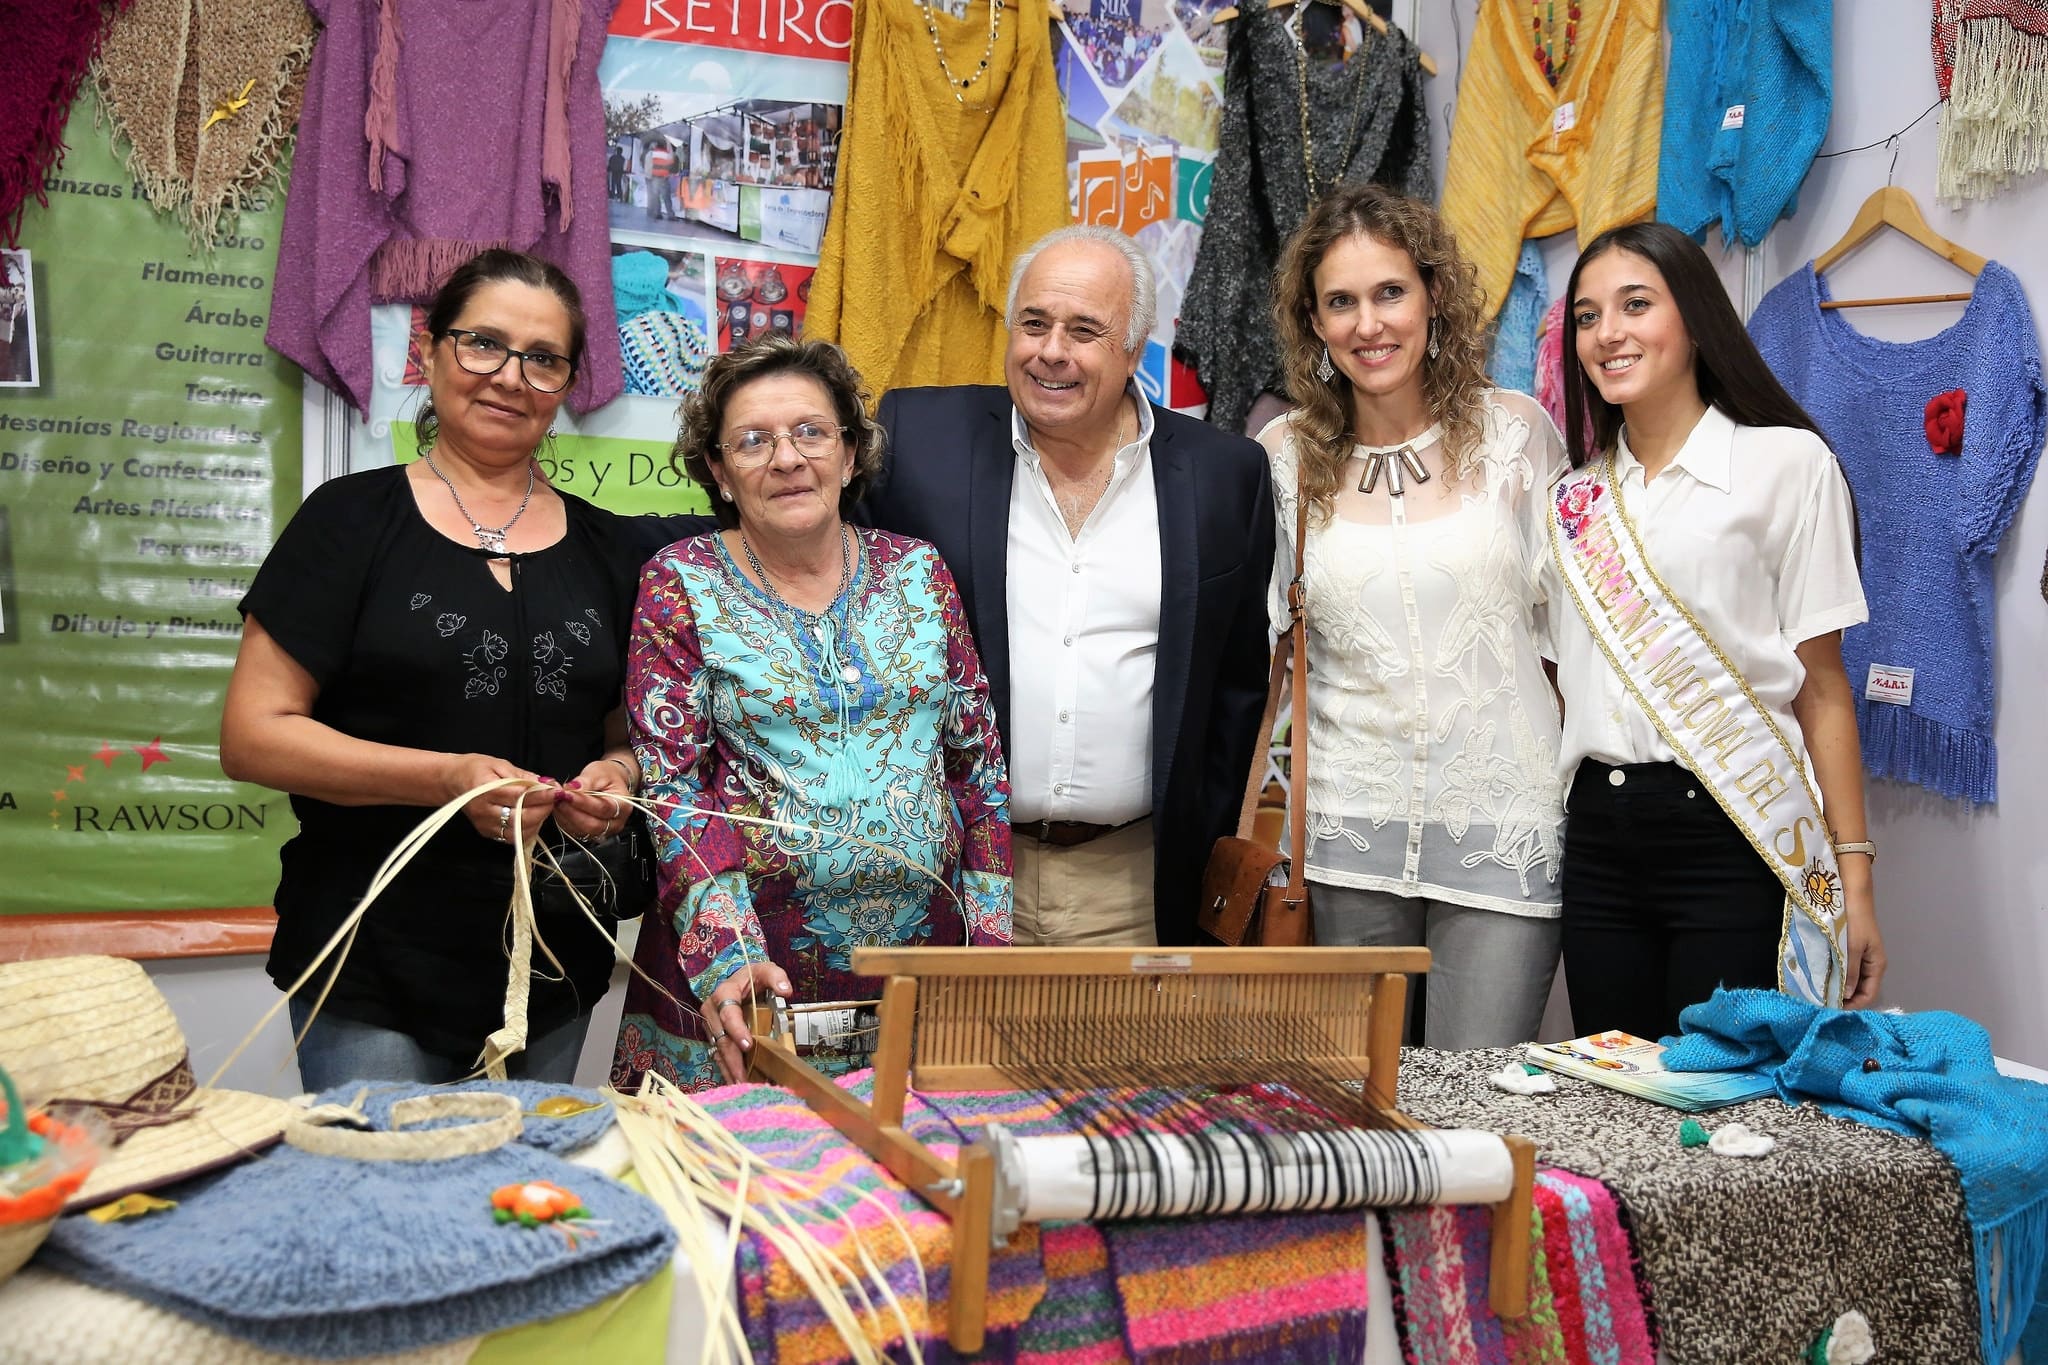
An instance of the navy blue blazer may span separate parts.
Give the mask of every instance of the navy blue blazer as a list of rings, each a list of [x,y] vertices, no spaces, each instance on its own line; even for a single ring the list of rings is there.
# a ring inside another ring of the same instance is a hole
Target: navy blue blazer
[[[1153,703],[1152,814],[1155,842],[1155,916],[1161,945],[1194,944],[1201,876],[1214,840],[1233,831],[1263,710],[1269,661],[1266,591],[1273,563],[1275,524],[1267,460],[1257,443],[1155,405],[1151,447],[1162,556],[1162,598]],[[1013,484],[1012,400],[1001,386],[907,388],[887,394],[877,416],[891,438],[885,471],[865,501],[865,519],[878,527],[932,543],[956,579],[991,688],[1000,731],[1009,737],[1010,680],[1014,666],[1008,635],[1006,583],[1009,509]]]

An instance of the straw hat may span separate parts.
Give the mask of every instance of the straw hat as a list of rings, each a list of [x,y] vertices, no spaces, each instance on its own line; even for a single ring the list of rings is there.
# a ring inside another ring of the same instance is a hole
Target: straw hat
[[[76,1114],[95,1114],[113,1133],[117,1142],[66,1206],[67,1212],[92,1207],[129,1192],[152,1189],[239,1161],[279,1141],[292,1107],[289,1102],[248,1092],[196,1088],[184,1034],[166,1000],[138,963],[112,957],[81,956],[0,964],[0,1063],[15,1079],[27,1102]]]

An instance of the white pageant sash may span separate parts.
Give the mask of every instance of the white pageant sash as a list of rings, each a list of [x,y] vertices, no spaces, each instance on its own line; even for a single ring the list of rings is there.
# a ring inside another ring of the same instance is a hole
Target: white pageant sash
[[[1786,900],[1777,963],[1778,989],[1814,1004],[1840,1007],[1844,982],[1843,929],[1845,905],[1836,857],[1807,766],[1726,655],[1651,566],[1623,504],[1610,460],[1570,472],[1555,485],[1549,526],[1552,551],[1564,584],[1611,667],[1681,761],[1706,787],[1786,887]]]

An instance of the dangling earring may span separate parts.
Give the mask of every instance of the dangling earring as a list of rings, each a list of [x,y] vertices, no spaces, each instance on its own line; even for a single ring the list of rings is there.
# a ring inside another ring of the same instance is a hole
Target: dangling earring
[[[1432,314],[1428,326],[1428,338],[1426,352],[1429,359],[1433,361],[1439,357],[1441,350],[1441,345],[1439,334],[1438,318]]]
[[[1314,370],[1316,378],[1320,381],[1326,383],[1330,382],[1334,376],[1335,371],[1327,345],[1322,350],[1321,358]]]

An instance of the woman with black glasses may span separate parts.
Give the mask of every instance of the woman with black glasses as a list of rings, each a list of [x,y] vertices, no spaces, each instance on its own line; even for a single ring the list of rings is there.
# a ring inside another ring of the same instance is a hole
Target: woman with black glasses
[[[548,486],[535,459],[583,355],[584,315],[575,285],[555,266],[521,253],[493,249],[458,268],[432,304],[424,362],[431,400],[419,415],[417,462],[340,477],[319,487],[285,528],[241,604],[246,628],[224,708],[220,759],[230,776],[290,792],[300,831],[283,848],[270,976],[288,988],[362,897],[377,867],[428,810],[496,778],[509,784],[470,801],[371,908],[299,1053],[303,1084],[318,1091],[355,1079],[445,1082],[474,1070],[485,1036],[501,1025],[506,984],[505,919],[511,891],[510,842],[602,841],[622,829],[636,776],[621,709],[625,646],[639,558],[618,518]],[[582,917],[557,916],[542,927],[559,972],[536,949],[525,1051],[511,1059],[515,1075],[567,1082],[573,1075],[591,1011],[606,988],[613,949]],[[294,1029],[304,1029],[316,988],[292,1000]]]
[[[873,999],[877,983],[852,974],[851,951],[861,945],[1008,944],[1012,922],[1006,773],[986,683],[954,581],[931,545],[850,525],[846,519],[881,463],[883,432],[869,417],[860,379],[837,346],[772,333],[713,362],[685,409],[674,458],[710,495],[722,530],[667,546],[646,569],[636,609],[628,663],[627,710],[646,795],[663,804],[657,835],[661,893],[642,926],[636,965],[668,993],[631,981],[611,1081],[630,1092],[650,1070],[693,1089],[744,1076],[747,1005],[773,995],[807,1003]],[[873,1041],[854,1024],[825,1025],[817,1064],[839,1071],[858,1065]]]

